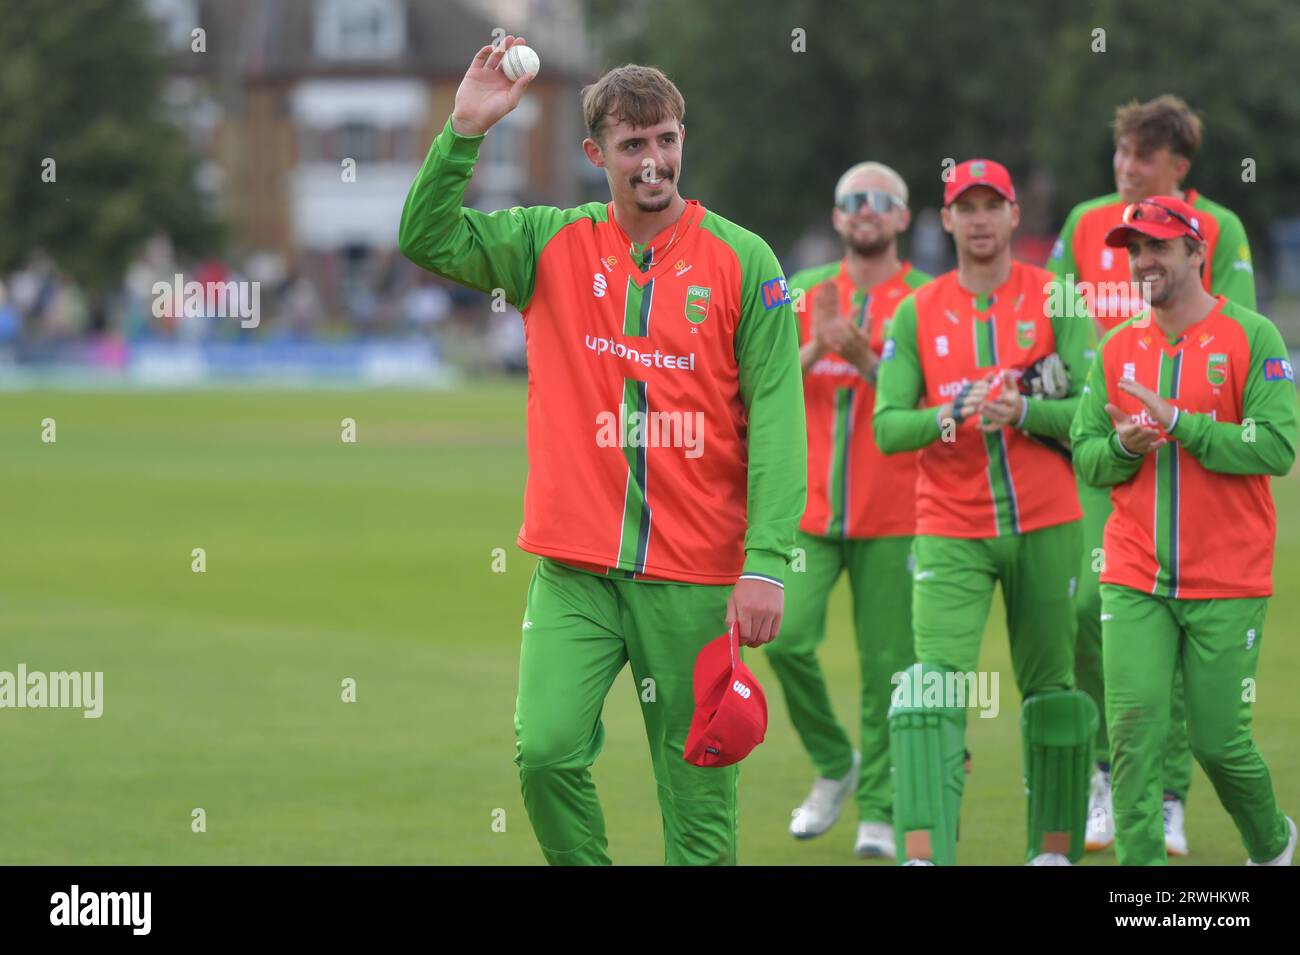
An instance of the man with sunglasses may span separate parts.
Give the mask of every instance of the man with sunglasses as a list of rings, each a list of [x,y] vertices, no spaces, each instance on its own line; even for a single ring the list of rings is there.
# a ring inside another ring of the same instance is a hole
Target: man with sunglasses
[[[1250,251],[1239,217],[1191,189],[1180,189],[1203,137],[1200,120],[1181,98],[1165,94],[1145,103],[1133,102],[1117,108],[1113,122],[1115,193],[1081,203],[1070,213],[1046,267],[1063,281],[1076,283],[1098,324],[1098,337],[1144,307],[1124,253],[1105,244],[1106,235],[1118,224],[1127,205],[1155,195],[1175,195],[1196,210],[1207,246],[1202,280],[1205,289],[1253,310],[1256,302]],[[1104,696],[1098,575],[1104,561],[1102,530],[1110,513],[1110,499],[1105,490],[1080,484],[1079,493],[1084,515],[1084,541],[1077,598],[1078,630],[1075,667],[1079,685],[1101,706]],[[1188,852],[1183,824],[1184,806],[1191,779],[1192,757],[1188,747],[1180,685],[1175,689],[1169,744],[1165,754],[1165,809],[1167,851],[1180,857]],[[1098,733],[1087,839],[1088,851],[1101,850],[1113,842],[1107,736],[1104,719]]]
[[[860,819],[854,851],[860,857],[894,856],[893,809],[887,718],[892,676],[912,662],[909,553],[914,527],[916,454],[883,456],[870,433],[876,374],[886,326],[899,302],[930,277],[898,257],[897,238],[910,224],[907,185],[892,168],[868,161],[848,169],[836,185],[832,224],[846,246],[841,260],[799,272],[789,282],[799,321],[808,435],[808,500],[796,543],[796,561],[786,579],[786,609],[781,640],[768,645],[768,657],[783,688],[791,720],[819,775],[808,796],[794,812],[789,831],[800,840],[819,836],[834,824],[847,797],[854,793]],[[861,684],[859,709],[860,757],[832,709],[816,650],[825,637],[827,605],[832,588],[846,570],[851,588]]]
[[[1173,676],[1181,673],[1191,748],[1242,837],[1251,864],[1289,865],[1296,845],[1296,825],[1278,809],[1267,767],[1251,737],[1251,708],[1271,578],[1276,523],[1268,476],[1288,474],[1295,458],[1298,426],[1294,378],[1284,340],[1271,322],[1251,309],[1205,290],[1201,274],[1209,253],[1205,220],[1198,209],[1175,196],[1158,196],[1128,205],[1106,239],[1109,248],[1124,249],[1150,308],[1113,329],[1101,344],[1071,431],[1075,466],[1082,481],[1110,490],[1114,508],[1103,534],[1106,562],[1101,574],[1101,622],[1117,858],[1125,865],[1164,864],[1168,859],[1161,812]]]
[[[915,660],[894,694],[889,717],[896,798],[894,819],[900,863],[954,865],[964,769],[966,715],[993,590],[1001,583],[1015,680],[1024,701],[1021,716],[1028,812],[1026,862],[1038,865],[1066,865],[1082,857],[1088,769],[1098,716],[1093,700],[1073,687],[1074,607],[1080,512],[1070,462],[1053,445],[1066,439],[1095,342],[1091,320],[1045,270],[1013,261],[1009,244],[1020,217],[1010,173],[998,163],[975,158],[952,168],[944,193],[943,226],[954,238],[958,268],[919,288],[898,307],[882,356],[873,426],[878,445],[887,454],[919,451],[912,601]]]

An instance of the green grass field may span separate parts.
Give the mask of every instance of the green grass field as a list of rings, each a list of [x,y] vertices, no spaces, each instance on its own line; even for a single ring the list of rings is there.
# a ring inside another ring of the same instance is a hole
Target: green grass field
[[[6,393],[0,408],[0,669],[104,671],[104,715],[95,721],[74,710],[0,709],[0,863],[13,864],[535,864],[541,861],[519,796],[512,727],[520,620],[532,558],[515,548],[525,474],[523,385],[493,383],[453,392]],[[1264,644],[1255,730],[1285,810],[1300,815],[1300,477],[1274,481],[1280,527],[1273,599]],[[741,859],[754,864],[855,864],[851,812],[818,840],[797,844],[786,831],[790,810],[804,797],[813,774],[790,729],[774,677],[760,651],[748,656],[772,698],[769,738],[742,767]],[[1000,717],[970,720],[974,768],[963,804],[961,863],[1016,864],[1022,860],[1024,798],[1019,776],[1018,708],[999,611],[990,622],[980,667],[1002,672]],[[657,864],[663,861],[657,804],[633,686],[625,671],[607,702],[607,746],[594,771],[606,810],[612,855],[620,863]],[[1198,768],[1186,817],[1193,864],[1239,865],[1245,858],[1235,831]],[[850,718],[857,688],[844,588],[836,592],[825,657],[840,718]],[[341,441],[341,418],[356,419],[357,443]],[[341,702],[344,678],[356,679],[357,703]],[[40,441],[44,418],[56,419],[57,442]],[[206,573],[191,572],[191,551],[206,550]],[[191,832],[193,809],[206,811],[206,833]],[[506,551],[507,572],[493,573],[493,549]],[[504,810],[505,832],[493,831],[495,810]],[[1108,851],[1087,864],[1114,864]]]

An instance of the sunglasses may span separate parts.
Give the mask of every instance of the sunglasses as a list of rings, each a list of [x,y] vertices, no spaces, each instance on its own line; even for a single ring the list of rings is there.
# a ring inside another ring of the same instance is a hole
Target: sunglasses
[[[893,195],[879,190],[868,190],[845,194],[835,203],[838,208],[847,214],[852,215],[858,212],[864,206],[868,206],[875,214],[884,215],[891,211],[894,207],[905,208],[905,203]]]
[[[1144,221],[1159,225],[1169,225],[1175,220],[1182,223],[1199,239],[1205,240],[1197,226],[1180,214],[1160,204],[1150,200],[1141,200],[1127,206],[1123,213],[1122,220],[1123,224],[1128,225],[1138,221]]]

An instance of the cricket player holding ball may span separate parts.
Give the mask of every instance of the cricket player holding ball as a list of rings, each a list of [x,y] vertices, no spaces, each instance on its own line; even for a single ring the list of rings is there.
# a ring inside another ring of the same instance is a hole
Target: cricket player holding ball
[[[1252,865],[1289,865],[1296,846],[1296,826],[1277,806],[1270,774],[1251,736],[1251,708],[1271,579],[1276,520],[1268,477],[1287,475],[1295,459],[1298,425],[1294,377],[1283,338],[1267,317],[1204,288],[1202,271],[1209,257],[1205,218],[1193,205],[1174,196],[1157,196],[1130,204],[1106,240],[1110,247],[1126,251],[1133,274],[1145,287],[1150,309],[1116,327],[1101,342],[1071,433],[1076,471],[1090,485],[1110,488],[1113,509],[1104,530],[1105,566],[1100,576],[1102,643],[1116,850],[1121,865],[1153,865],[1167,862],[1162,806],[1171,696],[1176,672],[1182,675],[1190,747],[1236,826]]]
[[[540,558],[530,585],[523,628],[515,728],[523,799],[544,856],[551,864],[609,864],[603,816],[589,770],[603,744],[602,706],[614,678],[630,662],[641,702],[658,789],[668,864],[735,864],[737,857],[737,766],[700,766],[683,759],[694,711],[693,672],[699,651],[735,622],[744,645],[763,645],[777,636],[783,611],[783,579],[805,498],[806,446],[796,324],[780,265],[764,240],[680,195],[685,103],[675,86],[656,69],[629,65],[611,71],[583,92],[586,158],[605,171],[612,199],[571,208],[519,207],[487,215],[461,206],[485,133],[517,105],[532,75],[510,82],[499,65],[506,50],[524,41],[507,36],[501,45],[478,50],[458,90],[452,115],[436,139],[407,197],[398,246],[416,264],[478,290],[500,289],[523,314],[528,354],[528,476],[519,546]],[[704,421],[703,443],[693,449],[644,440],[644,421],[656,414]],[[597,441],[597,423],[612,413],[634,420],[616,446]]]

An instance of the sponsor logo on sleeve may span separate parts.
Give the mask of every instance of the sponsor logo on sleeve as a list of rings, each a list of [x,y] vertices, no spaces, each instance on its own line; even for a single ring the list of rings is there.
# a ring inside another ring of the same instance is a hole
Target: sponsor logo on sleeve
[[[762,283],[761,288],[762,300],[766,311],[791,303],[786,281],[783,277],[779,276]]]
[[[1265,360],[1264,369],[1264,381],[1294,381],[1294,373],[1292,365],[1288,360],[1279,358],[1271,358]]]
[[[885,341],[883,347],[881,357],[881,361],[886,361],[892,359],[895,353],[895,340],[891,338]]]
[[[1239,270],[1248,272],[1253,274],[1253,269],[1250,251],[1247,244],[1242,243],[1237,250],[1237,257],[1232,266],[1234,270]]]
[[[1063,258],[1064,246],[1063,239],[1059,238],[1055,242],[1051,250],[1050,259],[1055,260]]]

